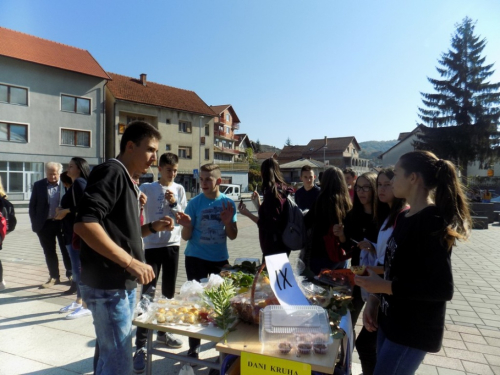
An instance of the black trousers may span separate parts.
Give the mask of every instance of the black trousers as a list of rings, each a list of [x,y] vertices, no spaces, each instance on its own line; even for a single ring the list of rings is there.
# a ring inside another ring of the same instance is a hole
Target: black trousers
[[[58,258],[56,250],[56,237],[59,244],[60,251],[61,251],[66,272],[66,276],[68,277],[72,274],[71,261],[65,245],[65,241],[62,229],[62,222],[58,220],[49,220],[51,219],[45,221],[45,223],[41,230],[37,233],[41,245],[44,252],[45,258],[49,273],[51,278],[60,278],[59,269]]]
[[[170,299],[174,296],[178,269],[179,250],[179,246],[167,246],[169,247],[154,248],[145,250],[145,257],[146,263],[152,266],[155,276],[155,278],[148,284],[143,286],[141,296],[145,293],[149,293],[151,287],[157,288],[156,287],[161,269],[163,268],[162,279],[162,295]],[[138,327],[136,333],[136,339],[135,343],[137,349],[145,347],[147,339],[147,329]],[[166,333],[158,331],[158,336]]]
[[[228,264],[227,260],[223,261],[215,262],[204,260],[196,257],[186,256],[185,259],[185,263],[186,273],[188,281],[194,280],[199,281],[203,278],[208,277],[211,273],[219,274],[221,270],[224,265]],[[199,353],[201,340],[196,338],[189,337],[189,352],[194,352]]]

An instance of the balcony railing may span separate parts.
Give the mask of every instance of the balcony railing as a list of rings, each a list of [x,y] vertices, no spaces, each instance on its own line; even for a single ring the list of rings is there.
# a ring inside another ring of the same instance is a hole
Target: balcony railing
[[[225,147],[214,146],[214,152],[218,152],[231,154],[238,155],[240,154],[240,152],[239,150]]]
[[[214,162],[215,164],[219,165],[221,171],[243,171],[248,172],[249,170],[249,163],[241,162],[229,162],[215,159]]]
[[[231,140],[235,140],[235,136],[230,133],[223,131],[218,130],[214,130],[214,133],[215,137],[223,138]]]

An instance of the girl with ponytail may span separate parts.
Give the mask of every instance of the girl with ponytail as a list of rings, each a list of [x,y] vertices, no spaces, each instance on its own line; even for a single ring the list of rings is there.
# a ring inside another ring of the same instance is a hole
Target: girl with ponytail
[[[374,375],[395,374],[401,375],[414,374],[428,352],[439,352],[443,337],[446,307],[446,302],[453,298],[453,281],[451,265],[451,251],[457,240],[466,240],[470,235],[471,219],[465,195],[456,173],[454,165],[449,161],[438,159],[434,154],[424,151],[416,151],[405,154],[401,157],[395,167],[392,183],[394,197],[404,198],[411,207],[398,215],[392,236],[388,240],[384,263],[384,279],[378,277],[373,271],[369,270],[369,276],[356,276],[355,283],[372,293],[363,314],[363,324],[368,331],[378,331],[377,344],[377,362]]]

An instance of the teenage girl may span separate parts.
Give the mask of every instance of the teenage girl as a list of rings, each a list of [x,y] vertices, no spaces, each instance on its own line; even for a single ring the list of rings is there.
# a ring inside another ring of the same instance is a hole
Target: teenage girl
[[[392,181],[394,197],[405,198],[411,207],[398,215],[396,225],[387,245],[383,279],[370,270],[368,276],[356,276],[355,283],[371,293],[380,293],[380,300],[374,296],[370,297],[363,315],[363,323],[368,331],[378,330],[377,343],[377,363],[374,374],[379,375],[394,374],[403,375],[414,374],[428,352],[439,352],[442,343],[444,328],[446,304],[453,297],[453,281],[451,265],[451,250],[458,240],[467,239],[470,233],[471,219],[467,202],[453,164],[448,161],[439,159],[431,152],[417,151],[402,155],[395,167],[395,173]]]
[[[330,167],[322,174],[322,180],[321,191],[314,205],[308,212],[304,218],[306,229],[311,230],[310,240],[310,244],[306,253],[305,260],[306,264],[313,273],[317,275],[324,268],[332,269],[345,268],[345,261],[337,262],[331,260],[325,248],[324,237],[335,224],[342,223],[352,206],[347,185],[345,181],[343,172],[338,167]]]
[[[358,244],[361,249],[361,259],[366,258],[370,261],[368,265],[373,266],[382,266],[383,268],[387,242],[393,231],[397,216],[405,206],[405,200],[400,198],[395,198],[392,191],[392,185],[391,181],[394,175],[394,167],[388,167],[380,171],[377,176],[377,193],[378,199],[375,217],[379,230],[376,244],[366,241],[362,241]],[[375,368],[377,358],[377,331],[370,332],[364,326],[356,339],[356,347],[360,360],[363,372],[363,375],[372,375]],[[363,261],[362,264],[367,264]]]

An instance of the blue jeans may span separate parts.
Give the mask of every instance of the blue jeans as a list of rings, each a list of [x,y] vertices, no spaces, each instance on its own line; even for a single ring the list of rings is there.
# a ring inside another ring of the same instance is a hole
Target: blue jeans
[[[67,244],[66,247],[70,257],[71,261],[73,281],[76,285],[77,289],[77,298],[81,298],[81,293],[79,285],[80,281],[81,269],[80,255],[80,251],[73,248],[71,244]]]
[[[382,329],[378,328],[377,345],[377,363],[374,371],[374,375],[413,375],[421,364],[427,352],[417,349],[395,343],[387,339]]]
[[[83,299],[92,313],[97,339],[96,348],[98,347],[96,354],[98,357],[94,359],[96,375],[126,375],[131,373],[133,368],[132,359],[132,348],[131,333],[133,314],[135,306],[136,289],[128,290],[121,289],[105,290],[92,288],[80,283],[80,287]]]

